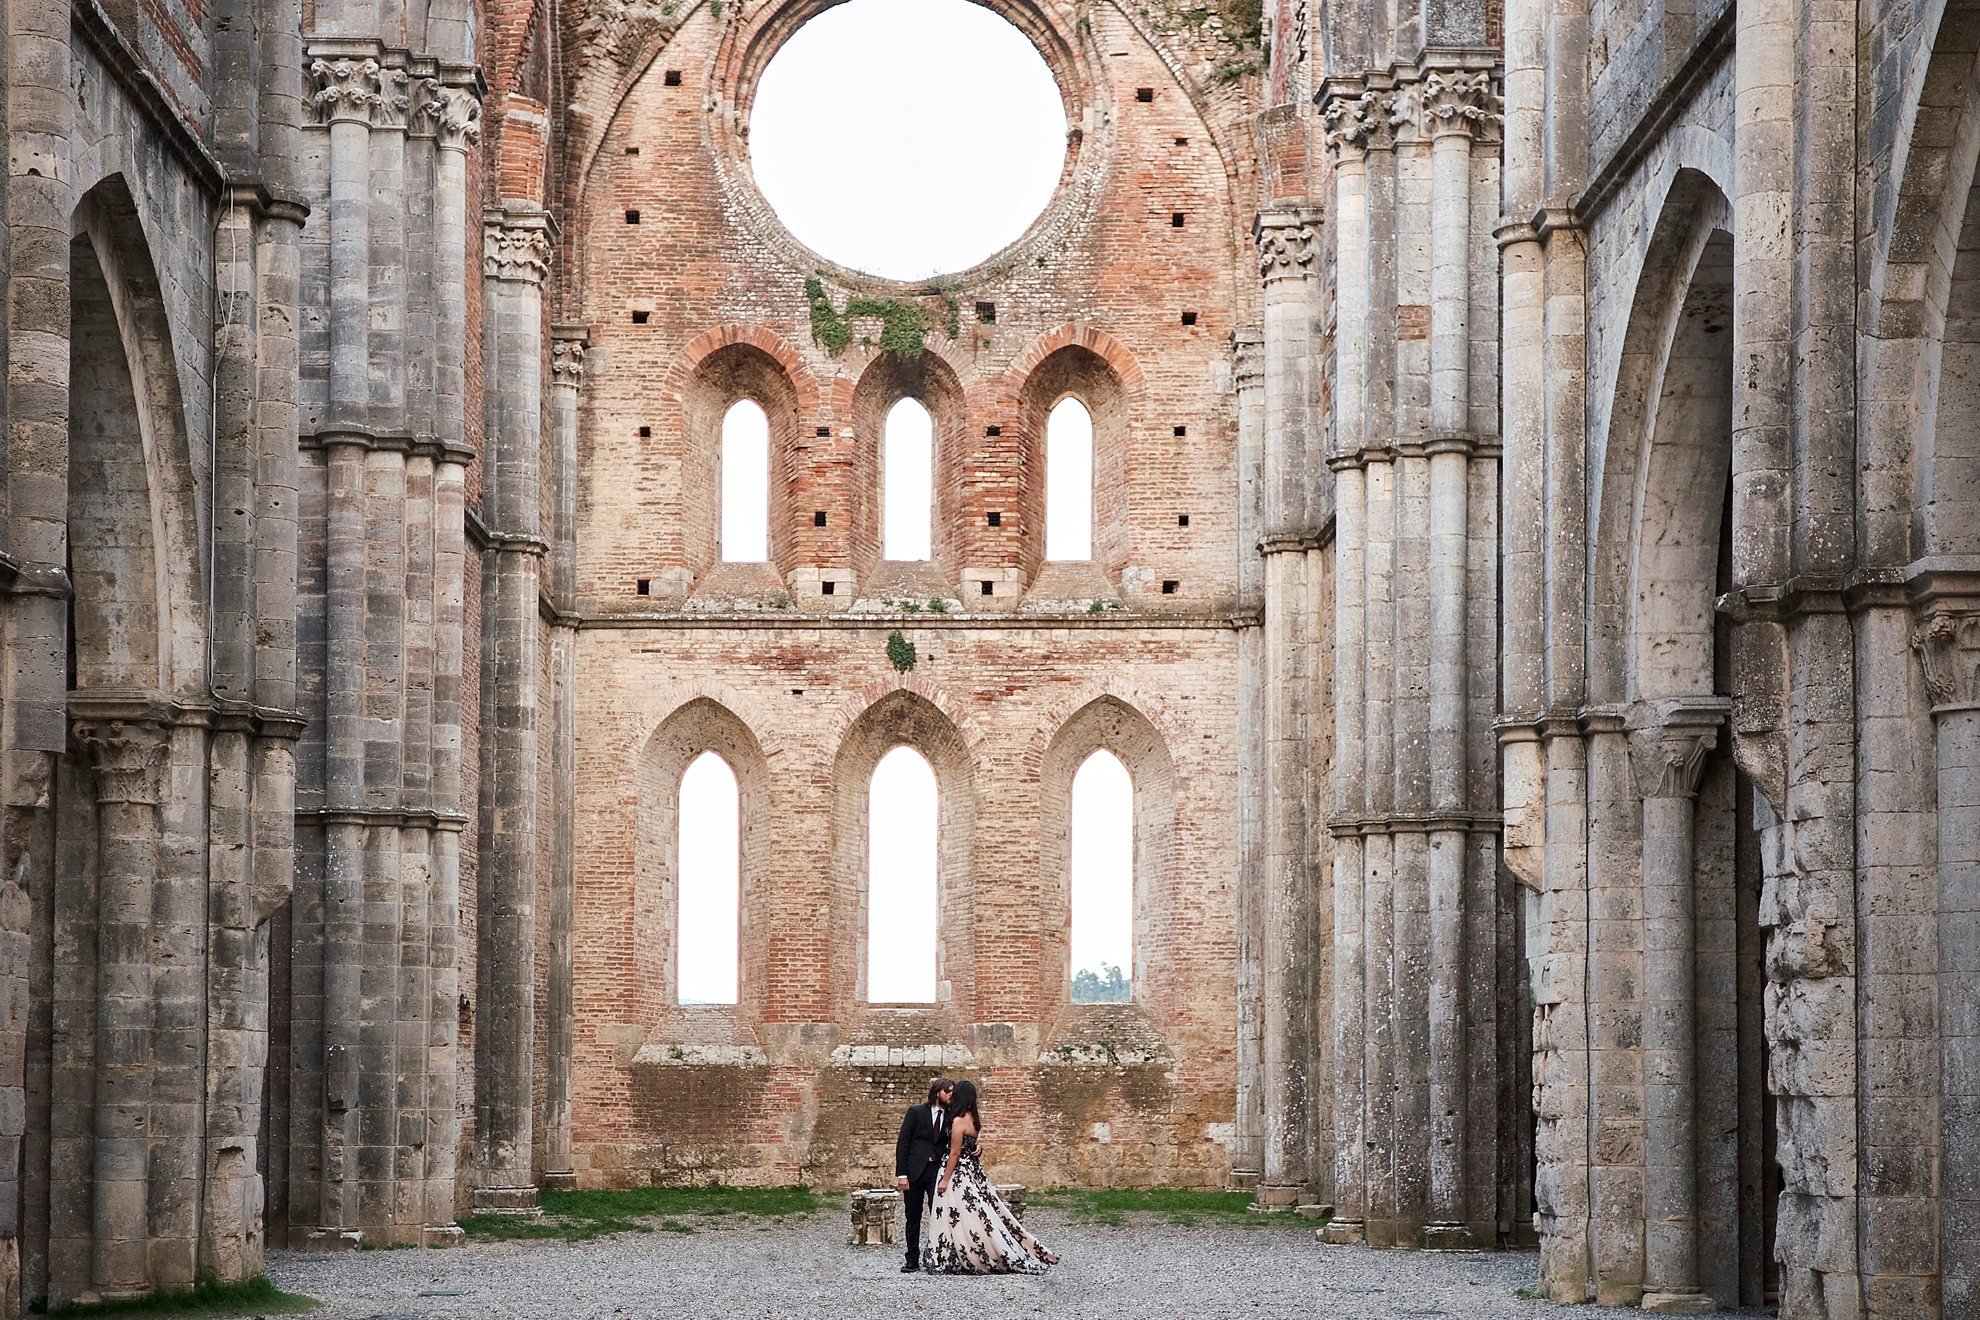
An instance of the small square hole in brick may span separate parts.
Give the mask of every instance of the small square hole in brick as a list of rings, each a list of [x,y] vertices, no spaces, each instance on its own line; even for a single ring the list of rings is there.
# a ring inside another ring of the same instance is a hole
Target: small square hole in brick
[[[1185,311],[1181,313],[1181,324],[1186,327],[1195,326],[1198,320],[1198,313],[1194,311]]]
[[[821,595],[826,596],[833,596],[835,593],[836,582],[829,580],[821,582]]]
[[[980,582],[981,594],[986,597],[993,595],[994,585],[992,581],[988,580],[984,580]]]
[[[1183,212],[1171,212],[1171,225],[1175,228],[1184,228],[1186,221],[1186,214]]]
[[[1179,528],[1186,528],[1190,526],[1190,515],[1186,514],[1179,514],[1177,521]]]
[[[625,211],[625,222],[629,225],[636,225],[640,224],[640,211],[636,209],[629,209]]]
[[[1187,434],[1187,429],[1186,425],[1177,425],[1173,427],[1173,435],[1177,438],[1184,438]]]
[[[815,434],[816,438],[829,438],[831,434],[831,428],[828,426],[819,426],[815,428]]]
[[[677,87],[682,85],[682,72],[677,69],[669,69],[664,72],[664,85],[670,87]]]
[[[986,427],[986,436],[991,437],[1001,437],[1001,429],[1000,425],[990,425]]]
[[[639,596],[651,596],[651,579],[636,579],[636,591]]]
[[[828,517],[827,512],[821,510],[814,513],[814,527],[825,528],[828,524]]]
[[[640,153],[640,148],[637,146],[629,146],[624,147],[624,154],[627,156],[638,156]]]
[[[1136,100],[1140,103],[1151,103],[1154,99],[1154,89],[1150,87],[1142,87],[1136,89]]]
[[[997,315],[995,302],[980,301],[975,304],[976,317],[979,322],[985,324],[996,324]]]
[[[1189,144],[1189,139],[1186,137],[1176,137],[1173,144],[1178,147],[1187,147]]]
[[[648,324],[650,312],[642,310],[636,310],[631,313],[631,320],[633,324],[640,325]]]
[[[649,426],[640,426],[638,429],[638,437],[644,439],[651,438],[653,429]]]
[[[1162,594],[1176,594],[1179,587],[1179,581],[1175,580],[1164,580],[1161,588]]]
[[[997,527],[1001,526],[1001,512],[997,511],[991,511],[986,514],[987,525],[991,527]]]

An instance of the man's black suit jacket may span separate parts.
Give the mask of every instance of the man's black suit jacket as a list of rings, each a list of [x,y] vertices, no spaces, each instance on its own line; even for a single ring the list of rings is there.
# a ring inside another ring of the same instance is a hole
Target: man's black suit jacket
[[[910,1108],[906,1113],[897,1138],[896,1153],[896,1176],[908,1178],[912,1182],[919,1182],[932,1163],[947,1158],[947,1124],[936,1126],[931,1104],[923,1103]]]

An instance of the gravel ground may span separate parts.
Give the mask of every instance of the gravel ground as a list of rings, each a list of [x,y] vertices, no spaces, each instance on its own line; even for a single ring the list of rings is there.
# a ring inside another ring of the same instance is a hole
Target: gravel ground
[[[1321,1246],[1292,1226],[1174,1225],[1159,1217],[1136,1216],[1126,1228],[1074,1223],[1064,1214],[1039,1207],[1026,1220],[1063,1262],[1044,1277],[933,1277],[900,1274],[897,1248],[848,1248],[842,1214],[614,1237],[582,1244],[503,1242],[446,1251],[384,1251],[347,1255],[269,1254],[267,1272],[282,1287],[324,1299],[319,1320],[425,1320],[429,1317],[828,1317],[845,1320],[873,1317],[1044,1317],[1125,1320],[1129,1317],[1372,1318],[1600,1317],[1641,1314],[1588,1308],[1568,1310],[1514,1296],[1533,1281],[1535,1257],[1521,1254],[1422,1254]]]

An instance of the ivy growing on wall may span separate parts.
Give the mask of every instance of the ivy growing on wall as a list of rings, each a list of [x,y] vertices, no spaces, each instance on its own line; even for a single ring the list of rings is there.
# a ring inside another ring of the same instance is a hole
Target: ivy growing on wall
[[[889,661],[898,672],[906,673],[914,668],[918,658],[916,647],[897,630],[890,633],[886,643],[886,650]]]
[[[835,358],[854,342],[856,321],[867,319],[879,321],[878,338],[860,337],[860,344],[915,359],[924,351],[926,338],[932,328],[929,311],[921,305],[892,298],[874,298],[858,295],[850,295],[842,311],[835,307],[819,276],[811,276],[804,282],[813,342]],[[960,305],[953,292],[939,295],[945,307],[949,335],[953,340],[960,331]]]

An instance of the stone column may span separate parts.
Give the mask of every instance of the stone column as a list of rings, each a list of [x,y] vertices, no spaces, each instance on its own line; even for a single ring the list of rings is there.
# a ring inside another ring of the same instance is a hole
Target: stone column
[[[154,1136],[150,1111],[153,1062],[153,901],[160,879],[160,783],[170,750],[170,727],[158,720],[106,718],[78,721],[74,734],[90,755],[96,781],[98,888],[92,1213],[92,1285],[101,1299],[142,1295],[154,1286],[150,1268],[150,1154]]]
[[[484,714],[476,1089],[479,1156],[475,1204],[486,1209],[527,1209],[535,1204],[533,1088],[537,887],[539,599],[542,562],[548,546],[541,536],[539,506],[542,389],[544,364],[542,287],[549,265],[552,221],[541,211],[510,209],[484,215],[486,409],[488,417],[484,499],[490,549],[484,580]]]
[[[1265,875],[1260,965],[1265,1134],[1260,1206],[1283,1210],[1308,1200],[1312,1189],[1309,1072],[1312,1054],[1313,860],[1308,847],[1308,782],[1311,729],[1308,702],[1311,621],[1307,578],[1306,447],[1319,436],[1315,310],[1321,259],[1318,213],[1308,207],[1262,211],[1255,224],[1263,293],[1264,664],[1266,747]]]
[[[1720,697],[1660,703],[1638,735],[1634,755],[1638,791],[1642,798],[1641,868],[1644,935],[1642,1001],[1644,1285],[1641,1304],[1645,1312],[1696,1315],[1716,1308],[1699,1286],[1697,1247],[1697,1114],[1694,837],[1695,795],[1730,702]]]
[[[1939,931],[1939,1161],[1940,1285],[1948,1301],[1947,1320],[1957,1313],[1950,1300],[1980,1297],[1980,1186],[1980,589],[1980,582],[1967,581],[1958,597],[1933,593],[1925,598],[1914,639],[1923,667],[1936,741],[1938,849],[1937,903]]]
[[[1263,440],[1264,420],[1262,330],[1238,329],[1233,336],[1233,381],[1236,403],[1239,482],[1238,523],[1239,606],[1247,618],[1238,635],[1239,772],[1238,803],[1238,937],[1237,1146],[1232,1158],[1234,1188],[1254,1190],[1263,1177],[1264,1141],[1263,1015],[1261,969],[1264,914],[1266,794],[1264,672],[1264,559],[1259,549],[1263,532]]]
[[[579,410],[588,336],[581,327],[559,327],[553,331],[551,378],[553,524],[550,597],[557,614],[552,630],[553,725],[551,774],[546,786],[551,797],[548,935],[546,1101],[544,1185],[569,1188],[577,1185],[572,1159],[571,1094],[574,1041],[573,958],[576,631],[575,572],[577,519]]]

